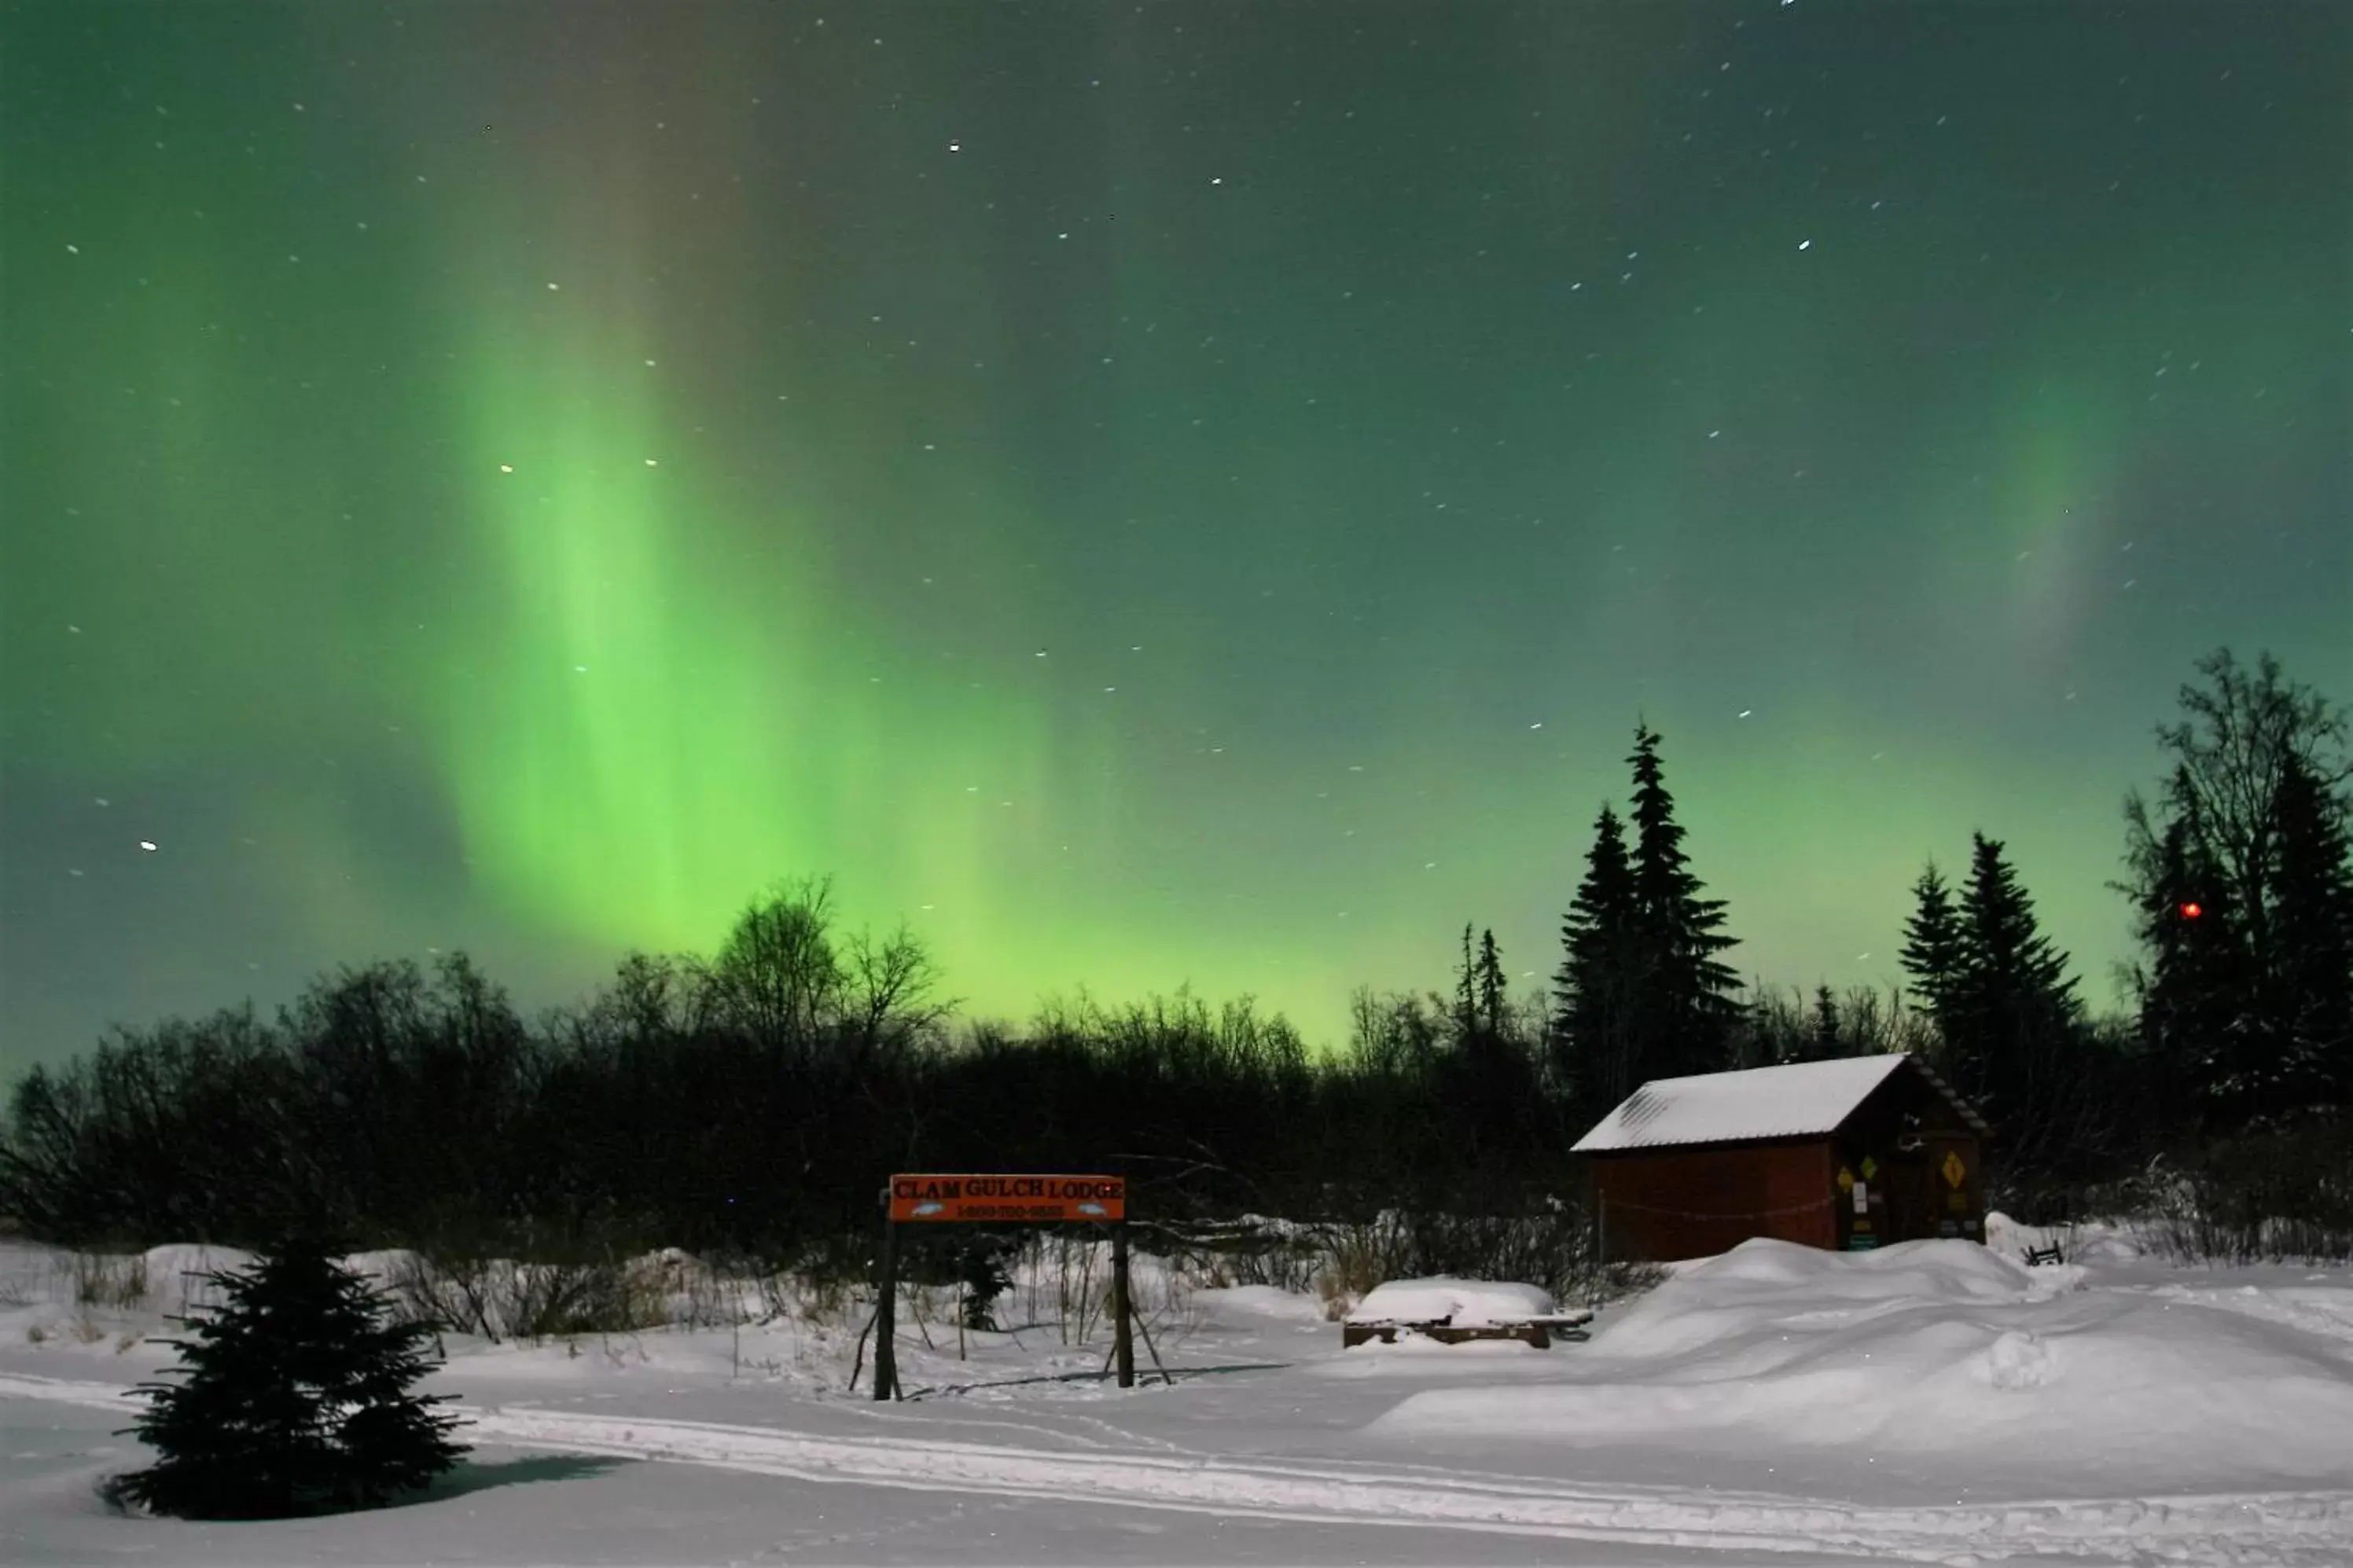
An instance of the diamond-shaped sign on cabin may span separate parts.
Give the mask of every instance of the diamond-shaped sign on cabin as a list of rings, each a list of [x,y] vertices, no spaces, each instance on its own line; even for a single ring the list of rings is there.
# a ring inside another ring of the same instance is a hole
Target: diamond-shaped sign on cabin
[[[1842,1193],[1852,1190],[1855,1179],[1852,1171],[1842,1165],[1837,1173],[1836,1184]]]
[[[1865,1181],[1875,1179],[1879,1167],[1874,1158],[1866,1155],[1860,1163],[1860,1173]]]
[[[1963,1184],[1967,1172],[1957,1152],[1948,1151],[1939,1169],[1950,1186],[1957,1190]]]

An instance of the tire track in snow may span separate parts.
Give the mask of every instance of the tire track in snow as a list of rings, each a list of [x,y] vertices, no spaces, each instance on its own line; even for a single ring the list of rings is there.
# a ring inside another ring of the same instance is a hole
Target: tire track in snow
[[[688,1463],[818,1481],[1194,1511],[1313,1523],[1409,1526],[1686,1548],[1826,1554],[1950,1564],[2031,1555],[2106,1563],[2340,1564],[2353,1558],[2353,1493],[2320,1491],[2024,1502],[1949,1507],[1872,1507],[1776,1496],[1611,1487],[1607,1490],[1503,1477],[1216,1458],[1037,1450],[913,1437],[818,1436],[774,1428],[495,1405],[472,1411],[468,1435],[478,1440],[571,1452]],[[0,1374],[0,1394],[124,1410],[121,1385]]]

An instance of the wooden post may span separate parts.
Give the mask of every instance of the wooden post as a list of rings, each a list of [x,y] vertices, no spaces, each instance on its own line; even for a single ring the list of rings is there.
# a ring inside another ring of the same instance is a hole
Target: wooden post
[[[887,1188],[882,1194],[884,1218],[876,1321],[876,1347],[873,1398],[878,1401],[894,1398],[899,1385],[895,1363],[895,1225],[889,1217],[889,1194]]]
[[[1139,1313],[1134,1320],[1137,1329],[1142,1332],[1147,1351],[1156,1369],[1160,1372],[1165,1384],[1173,1386],[1173,1377],[1157,1353],[1156,1347],[1149,1332],[1148,1326]]]
[[[1132,1309],[1126,1225],[1124,1220],[1113,1223],[1113,1310],[1114,1318],[1113,1342],[1117,1386],[1125,1389],[1134,1386],[1134,1370]]]
[[[1607,1193],[1596,1180],[1595,1187],[1595,1256],[1591,1279],[1588,1306],[1598,1310],[1607,1288]]]

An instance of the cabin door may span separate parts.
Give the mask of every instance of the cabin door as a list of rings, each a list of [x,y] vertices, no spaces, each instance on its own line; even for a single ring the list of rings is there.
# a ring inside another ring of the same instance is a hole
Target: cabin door
[[[1897,1140],[1915,1143],[1909,1150],[1899,1146],[1887,1156],[1887,1165],[1882,1173],[1889,1196],[1888,1226],[1891,1241],[1910,1241],[1937,1237],[1937,1196],[1932,1189],[1935,1178],[1930,1158],[1915,1138]]]
[[[1981,1183],[1978,1164],[1978,1151],[1973,1139],[1930,1137],[1926,1142],[1927,1171],[1932,1218],[1927,1234],[1982,1241]]]

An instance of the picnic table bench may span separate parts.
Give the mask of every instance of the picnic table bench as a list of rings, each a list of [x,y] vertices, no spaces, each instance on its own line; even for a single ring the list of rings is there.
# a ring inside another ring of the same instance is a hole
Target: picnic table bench
[[[1400,1331],[1409,1331],[1441,1343],[1451,1344],[1481,1340],[1517,1340],[1538,1349],[1548,1349],[1554,1339],[1583,1342],[1590,1337],[1587,1326],[1594,1315],[1590,1310],[1580,1310],[1457,1324],[1451,1315],[1438,1319],[1350,1321],[1344,1322],[1344,1349],[1377,1340],[1385,1344],[1394,1344]]]
[[[2030,1247],[2022,1249],[2026,1262],[2031,1267],[2038,1267],[2061,1264],[2063,1260],[2063,1249],[2059,1245],[2054,1244],[2042,1247]]]

